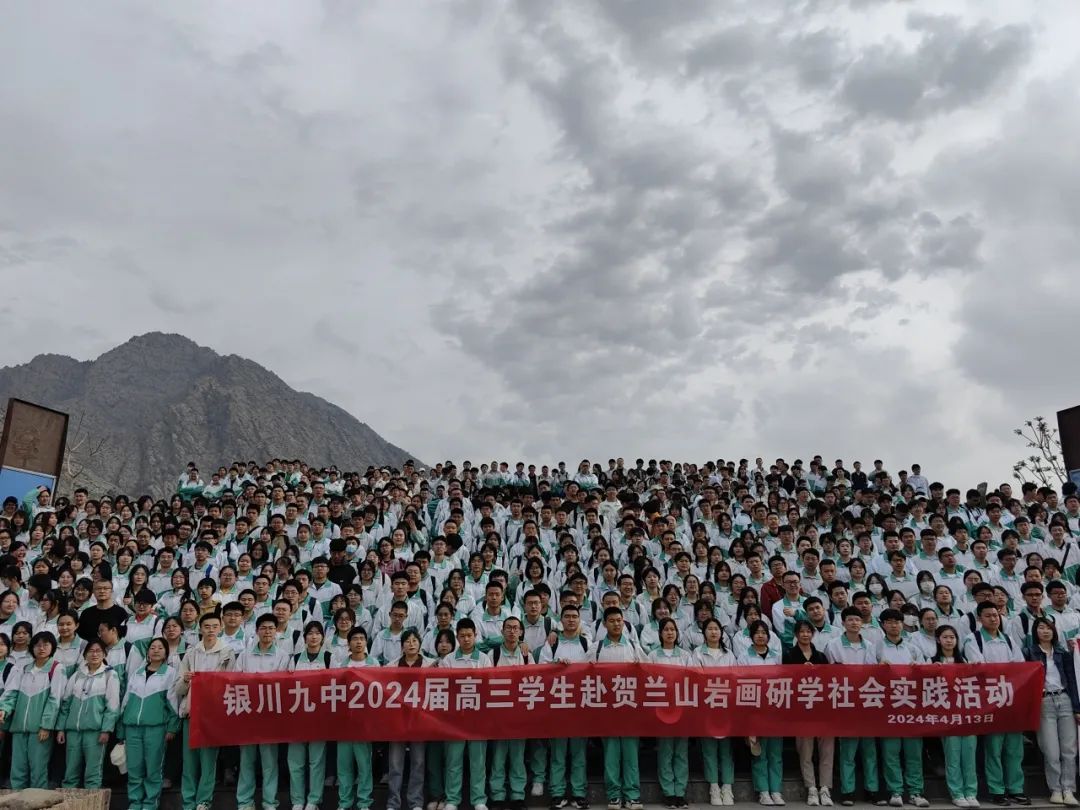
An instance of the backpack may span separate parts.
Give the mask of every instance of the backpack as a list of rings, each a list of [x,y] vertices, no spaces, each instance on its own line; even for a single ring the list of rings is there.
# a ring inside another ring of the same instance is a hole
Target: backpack
[[[322,653],[324,668],[329,669],[331,668],[332,654],[329,650]],[[299,663],[303,653],[298,653],[293,656],[294,663]]]
[[[974,632],[974,638],[981,654],[984,652],[984,642],[980,632]],[[1011,653],[1013,647],[1013,643],[1010,637],[1002,631],[1001,635],[1004,637]]]
[[[578,640],[584,653],[588,651],[588,643],[586,639],[583,635],[579,635]],[[555,641],[551,645],[552,656],[554,657],[559,645],[560,640],[557,636]]]

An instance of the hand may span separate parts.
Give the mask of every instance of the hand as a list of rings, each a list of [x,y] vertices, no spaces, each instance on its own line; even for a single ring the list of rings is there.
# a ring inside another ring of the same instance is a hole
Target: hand
[[[531,653],[529,646],[523,642],[519,645],[522,652],[522,655],[528,657]]]
[[[558,638],[556,633],[553,631],[549,633],[547,640],[547,644],[555,644]]]
[[[165,739],[166,743],[172,742],[176,738],[176,734],[172,732],[166,732]]]
[[[2,724],[3,723],[6,716],[6,714],[4,711],[0,711],[0,724]]]
[[[557,659],[557,663],[564,665],[568,665],[572,662],[570,660],[563,658],[559,658],[561,659]]]
[[[48,740],[51,732],[46,729],[40,729],[37,736],[39,742],[44,742]],[[57,732],[57,741],[62,744],[64,743],[64,732]]]
[[[182,676],[182,680],[186,683],[191,681],[192,677],[192,673],[189,671],[185,671]]]
[[[109,742],[110,736],[110,732],[100,732],[98,739],[99,744],[105,745]]]
[[[794,609],[787,607],[783,609],[783,614],[788,617],[790,617],[794,615]]]

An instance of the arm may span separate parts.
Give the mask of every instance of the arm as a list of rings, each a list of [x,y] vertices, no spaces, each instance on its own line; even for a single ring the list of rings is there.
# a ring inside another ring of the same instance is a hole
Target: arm
[[[119,717],[121,697],[120,678],[114,672],[107,676],[105,703],[105,709],[102,719],[102,733],[107,734],[115,730]]]

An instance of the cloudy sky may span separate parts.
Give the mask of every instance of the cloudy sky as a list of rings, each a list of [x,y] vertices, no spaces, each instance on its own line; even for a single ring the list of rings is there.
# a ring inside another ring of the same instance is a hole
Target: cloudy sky
[[[746,455],[884,459],[891,470],[919,460],[928,475],[959,485],[1005,480],[1021,449],[1010,430],[1025,418],[1080,403],[1074,368],[1080,216],[1079,12],[1074,2],[817,0],[561,2],[325,2],[11,4],[0,32],[0,272],[3,277],[1,366],[51,351],[88,359],[146,330],[178,331],[218,351],[252,357],[295,386],[334,401],[423,458],[533,460],[652,456],[699,460]]]

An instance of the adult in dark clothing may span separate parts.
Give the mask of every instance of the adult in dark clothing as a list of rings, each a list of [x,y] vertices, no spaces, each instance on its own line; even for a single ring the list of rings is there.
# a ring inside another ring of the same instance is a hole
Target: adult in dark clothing
[[[799,756],[801,773],[807,792],[807,804],[811,806],[831,806],[833,802],[831,795],[835,741],[833,737],[796,737],[796,746]],[[828,660],[824,653],[815,648],[812,642],[815,632],[811,623],[803,618],[795,623],[794,634],[794,645],[783,653],[782,664],[809,665],[827,664]],[[813,760],[815,741],[818,749],[818,767],[816,775]]]
[[[126,634],[126,625],[129,615],[126,609],[113,601],[113,588],[112,581],[108,579],[101,579],[94,584],[93,592],[96,601],[95,605],[87,608],[80,614],[77,630],[78,635],[86,641],[98,640],[99,625],[107,620],[117,627],[121,638]]]

